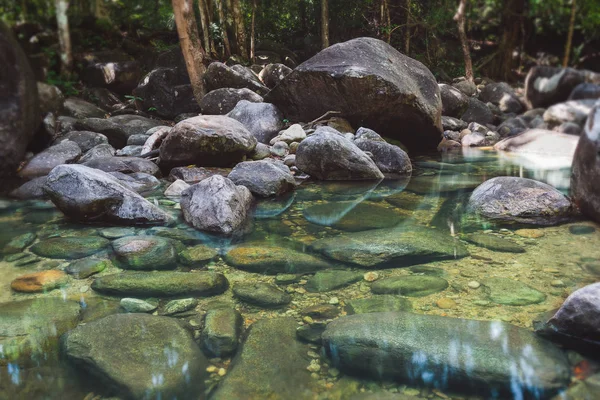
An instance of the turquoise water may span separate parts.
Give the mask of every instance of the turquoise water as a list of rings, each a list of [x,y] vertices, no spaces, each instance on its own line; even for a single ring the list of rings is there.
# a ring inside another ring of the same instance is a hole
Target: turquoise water
[[[0,199],[0,250],[18,235],[35,234],[35,241],[13,254],[4,254],[0,267],[0,399],[95,399],[127,396],[127,390],[107,386],[103,380],[61,356],[58,337],[78,325],[83,326],[106,316],[125,312],[118,304],[122,297],[138,297],[157,305],[160,315],[167,300],[138,296],[113,296],[93,290],[94,279],[122,272],[109,245],[97,250],[99,257],[113,261],[104,271],[85,279],[68,278],[57,288],[44,293],[26,294],[11,291],[11,282],[21,275],[48,270],[64,270],[74,261],[66,248],[51,257],[35,254],[31,247],[52,238],[117,238],[138,235],[167,237],[175,241],[178,253],[200,244],[216,251],[216,257],[204,257],[202,263],[178,263],[171,267],[184,272],[211,271],[225,275],[230,287],[224,293],[207,296],[177,296],[197,298],[198,305],[173,317],[188,324],[191,337],[200,342],[203,315],[218,303],[240,311],[245,328],[260,320],[291,317],[300,329],[319,325],[333,318],[303,314],[305,308],[326,304],[339,315],[352,313],[349,307],[353,300],[373,298],[376,284],[409,278],[435,276],[448,284],[421,296],[393,296],[409,302],[413,313],[485,321],[503,321],[531,331],[536,320],[560,306],[566,297],[576,289],[597,281],[600,270],[596,263],[600,256],[600,234],[595,224],[584,220],[553,227],[499,227],[484,221],[469,219],[462,209],[472,189],[494,176],[521,176],[542,180],[568,193],[569,161],[497,156],[494,152],[474,150],[458,155],[422,157],[413,160],[414,172],[410,179],[376,182],[349,182],[303,183],[293,194],[257,203],[251,232],[233,241],[196,232],[181,221],[173,228],[132,227],[124,229],[70,223],[49,202]],[[248,376],[249,388],[246,398],[262,398],[251,394],[253,386],[295,385],[305,377],[309,383],[301,396],[281,395],[270,398],[347,399],[372,392],[405,398],[471,398],[474,394],[467,388],[450,390],[435,373],[433,388],[423,388],[410,380],[380,380],[339,371],[318,344],[301,344],[306,360],[299,369],[282,369],[270,376]],[[382,236],[393,237],[407,231],[417,232],[411,240],[426,249],[440,245],[443,256],[432,256],[420,251],[405,264],[371,264],[380,254],[350,253],[341,237],[372,237],[374,249]],[[290,301],[279,308],[267,308],[249,303],[234,295],[231,288],[240,282],[273,283],[289,295]],[[225,398],[217,393],[239,362],[228,357],[208,359],[205,386],[210,396]],[[522,305],[500,304],[494,300],[494,290],[511,295],[520,285],[494,287],[492,277],[524,283],[539,298]],[[355,273],[343,282],[325,282],[330,290],[315,292],[314,271],[329,268]],[[178,203],[160,196],[166,185],[146,196],[178,217]],[[268,256],[287,260],[287,267],[277,267],[267,261]],[[475,243],[481,237],[500,241],[493,247]],[[134,368],[166,370],[170,365],[139,365]],[[520,398],[519,390],[496,395],[500,398]],[[147,398],[172,398],[159,391],[147,393]],[[299,254],[312,255],[311,262],[301,263]],[[506,252],[496,246],[511,246],[521,252]],[[536,393],[531,397],[550,398],[551,393]],[[458,247],[468,250],[469,256],[460,257]],[[189,398],[201,398],[202,393],[188,393]],[[574,227],[590,227],[581,235]],[[256,262],[245,265],[243,257],[251,258]],[[437,240],[448,241],[449,250]],[[238,248],[237,259],[230,250]]]

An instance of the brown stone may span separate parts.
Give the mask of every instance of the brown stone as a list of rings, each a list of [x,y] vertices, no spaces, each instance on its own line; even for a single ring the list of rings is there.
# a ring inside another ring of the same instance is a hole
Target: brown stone
[[[513,232],[517,235],[521,237],[528,238],[540,238],[544,236],[545,234],[542,230],[534,229],[520,229]]]
[[[329,319],[334,318],[339,315],[340,312],[338,308],[332,305],[328,304],[320,304],[306,308],[302,311],[302,315],[310,317],[316,319]]]
[[[11,288],[15,291],[20,292],[31,293],[49,291],[65,285],[67,281],[67,276],[63,271],[53,270],[45,271],[23,275],[15,279],[11,284]]]
[[[447,298],[440,298],[436,303],[437,306],[442,309],[451,309],[456,308],[457,305],[455,301],[451,299]]]

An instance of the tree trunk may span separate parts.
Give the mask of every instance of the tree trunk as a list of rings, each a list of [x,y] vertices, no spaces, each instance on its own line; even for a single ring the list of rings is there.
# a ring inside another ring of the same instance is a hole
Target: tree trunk
[[[411,10],[410,12],[411,4],[411,0],[405,0],[406,12],[405,28],[404,33],[405,31],[404,44],[404,51],[406,55],[409,55],[410,49],[410,28]]]
[[[209,53],[213,47],[211,44],[210,35],[210,24],[208,20],[208,8],[205,0],[198,0],[198,10],[200,13],[200,24],[202,27],[202,38],[204,41],[204,47]]]
[[[504,81],[511,81],[513,77],[513,65],[514,67],[513,54],[518,47],[520,42],[519,40],[521,29],[521,22],[525,8],[526,0],[507,0],[505,5],[501,24],[503,33],[499,48],[495,58],[488,73],[491,78]]]
[[[257,8],[257,0],[252,0],[252,13],[251,28],[250,49],[250,60],[252,63],[255,57],[255,46],[256,36],[255,27],[255,23]]]
[[[225,15],[225,11],[224,6],[225,8],[224,0],[216,0],[217,9],[218,13],[221,31],[224,48],[225,54],[225,58],[229,58],[231,55],[231,49],[227,31],[227,21]]]
[[[56,15],[59,41],[61,52],[60,56],[61,64],[61,74],[66,77],[71,74],[73,61],[72,57],[71,42],[68,17],[67,14],[69,4],[68,0],[55,0]]]
[[[321,25],[322,47],[324,49],[329,47],[329,19],[328,0],[321,0]]]
[[[571,15],[568,34],[563,62],[563,67],[567,67],[569,63],[570,56],[572,44],[572,40],[574,31],[574,26],[576,14],[576,0],[572,0]]]
[[[248,58],[247,45],[245,26],[243,16],[241,11],[241,7],[240,0],[233,0],[232,2],[233,10],[232,8],[233,13],[236,35],[238,47],[238,54],[244,58]]]
[[[203,77],[206,69],[203,63],[205,54],[198,34],[196,21],[193,8],[193,0],[172,0],[172,4],[179,38],[182,51],[185,61],[187,70],[191,83],[194,95],[199,105],[205,91]]]
[[[470,51],[465,29],[465,11],[467,0],[460,0],[460,2],[456,13],[453,19],[457,22],[460,40],[463,51],[464,60],[465,64],[465,75],[468,81],[473,82],[474,79],[472,67],[472,63],[470,55]]]

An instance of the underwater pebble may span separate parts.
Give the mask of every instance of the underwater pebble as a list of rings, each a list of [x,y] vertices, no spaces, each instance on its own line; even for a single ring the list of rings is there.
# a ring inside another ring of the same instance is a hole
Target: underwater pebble
[[[436,305],[441,309],[451,309],[456,308],[457,304],[454,300],[447,298],[442,298],[436,301]]]
[[[378,279],[379,278],[379,274],[376,272],[366,272],[363,277],[365,281],[370,282],[372,282]]]
[[[339,299],[337,297],[333,297],[329,300],[329,304],[335,305],[339,304]]]
[[[472,289],[476,289],[480,287],[480,283],[476,281],[472,281],[468,282],[468,287]]]
[[[218,373],[218,375],[222,377],[226,375],[226,369],[224,368],[219,368]]]
[[[561,280],[554,280],[550,282],[550,285],[554,287],[564,287],[565,285],[565,283]]]

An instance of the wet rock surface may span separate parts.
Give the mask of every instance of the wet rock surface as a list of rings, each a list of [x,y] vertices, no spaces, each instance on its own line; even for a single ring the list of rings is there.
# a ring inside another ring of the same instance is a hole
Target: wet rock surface
[[[361,314],[341,318],[329,324],[323,335],[323,345],[335,366],[351,374],[369,376],[374,379],[392,379],[424,385],[438,384],[442,383],[444,388],[462,388],[484,395],[496,391],[509,394],[513,390],[525,397],[540,392],[550,395],[565,387],[570,380],[570,370],[565,354],[557,347],[537,337],[530,331],[501,322],[471,321],[459,319],[404,313],[387,312]],[[469,346],[469,352],[458,351],[463,343]],[[503,341],[510,341],[511,345],[507,350]],[[536,370],[535,376],[530,375],[530,367]],[[421,334],[426,331],[427,337]]]
[[[121,314],[107,317],[78,327],[64,336],[62,340],[62,352],[69,362],[89,375],[98,379],[107,387],[107,392],[116,391],[126,394],[128,398],[142,399],[149,395],[156,395],[186,399],[198,398],[198,393],[203,393],[204,389],[205,370],[208,362],[189,333],[173,319],[143,314]],[[159,381],[155,380],[158,374],[162,377]],[[170,355],[177,354],[176,358]]]

